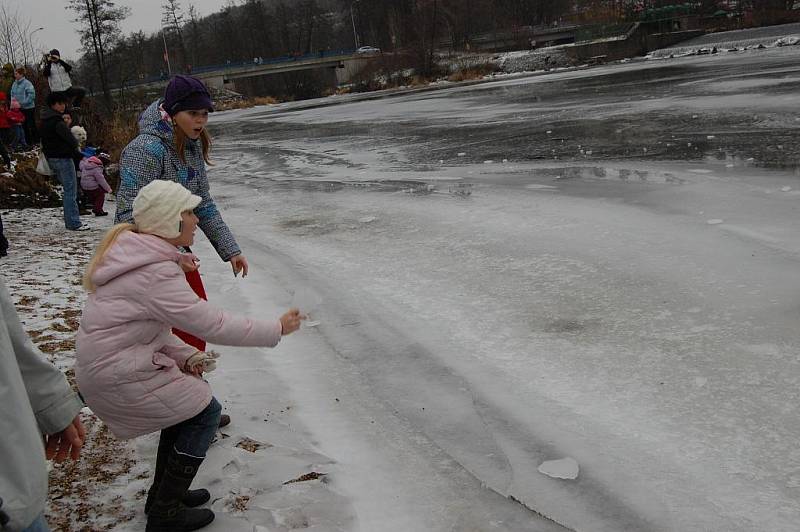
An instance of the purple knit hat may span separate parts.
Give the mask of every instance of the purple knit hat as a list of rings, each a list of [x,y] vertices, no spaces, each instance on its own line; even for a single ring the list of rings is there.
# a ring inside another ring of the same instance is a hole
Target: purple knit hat
[[[190,76],[182,75],[176,75],[169,83],[166,89],[163,104],[163,109],[171,116],[175,116],[179,111],[205,109],[213,111],[213,103],[208,90],[204,84],[198,79]]]

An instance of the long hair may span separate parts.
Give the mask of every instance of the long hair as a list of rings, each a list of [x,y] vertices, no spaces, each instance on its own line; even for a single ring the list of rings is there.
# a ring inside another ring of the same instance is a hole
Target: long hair
[[[175,142],[175,147],[179,158],[182,163],[186,164],[185,151],[187,136],[180,127],[173,123],[173,134]],[[203,158],[206,164],[212,165],[209,154],[211,146],[211,139],[205,128],[201,132],[200,139],[202,147],[202,152]]]
[[[91,278],[94,272],[102,260],[105,254],[123,232],[128,231],[138,232],[137,225],[128,223],[120,223],[108,230],[101,241],[96,248],[83,276],[82,283],[83,288],[88,292],[94,292],[96,287]]]

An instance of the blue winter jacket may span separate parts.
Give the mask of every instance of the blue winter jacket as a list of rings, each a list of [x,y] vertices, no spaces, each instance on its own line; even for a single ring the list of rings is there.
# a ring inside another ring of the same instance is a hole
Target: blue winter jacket
[[[22,109],[30,109],[35,108],[35,89],[32,83],[26,77],[13,82],[10,92],[11,98],[18,100]]]
[[[169,180],[179,183],[203,200],[193,212],[199,217],[199,226],[224,261],[228,261],[232,257],[242,253],[231,232],[223,220],[211,196],[200,141],[188,139],[185,146],[185,164],[180,161],[175,147],[172,125],[168,118],[163,118],[159,107],[162,100],[157,100],[148,107],[139,118],[139,135],[125,147],[122,153],[120,167],[120,184],[117,197],[116,223],[133,222],[132,210],[133,202],[140,189],[155,179]]]

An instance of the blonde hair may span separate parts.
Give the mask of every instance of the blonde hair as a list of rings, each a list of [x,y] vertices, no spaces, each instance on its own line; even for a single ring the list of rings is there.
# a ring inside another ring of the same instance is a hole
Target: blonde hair
[[[97,267],[98,267],[107,251],[115,242],[121,233],[127,231],[138,232],[137,225],[128,223],[120,223],[108,230],[101,241],[96,248],[83,276],[82,285],[87,292],[91,293],[96,290],[96,286],[91,279]]]
[[[186,165],[185,150],[187,136],[184,132],[177,124],[173,123],[173,134],[175,143],[175,147],[179,158],[182,163]],[[202,155],[206,164],[212,165],[209,154],[211,145],[211,138],[205,128],[201,132],[200,139],[202,147]]]

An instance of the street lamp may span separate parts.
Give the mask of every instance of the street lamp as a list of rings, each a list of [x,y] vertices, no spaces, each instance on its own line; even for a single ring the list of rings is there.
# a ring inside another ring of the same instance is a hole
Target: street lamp
[[[35,49],[33,39],[33,35],[39,31],[44,30],[44,27],[40,27],[36,29],[29,33],[28,45],[34,60],[35,60]],[[23,42],[23,54],[25,55],[24,62],[27,63],[27,54],[25,46]]]
[[[359,47],[359,40],[355,25],[353,8],[355,4],[359,2],[359,0],[354,0],[351,4],[350,6],[351,20],[353,28],[354,40],[356,49],[360,48]]]
[[[43,27],[39,27],[31,32],[29,35],[29,41],[32,41],[33,36],[36,32],[46,29]]]

